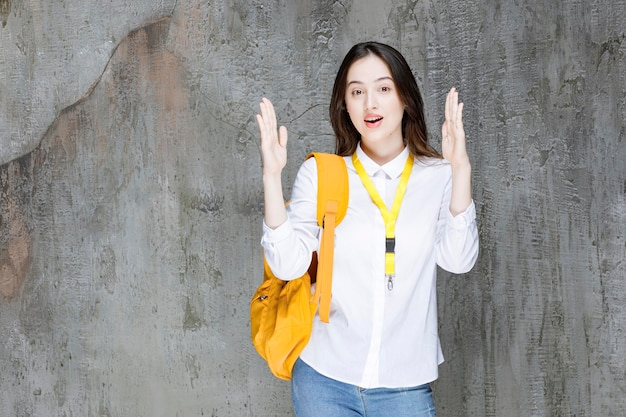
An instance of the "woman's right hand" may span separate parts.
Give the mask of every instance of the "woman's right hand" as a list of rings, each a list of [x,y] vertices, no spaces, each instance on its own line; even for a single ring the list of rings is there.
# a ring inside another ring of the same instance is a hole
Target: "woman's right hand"
[[[288,138],[287,135],[287,130],[284,126],[280,126],[277,130],[277,121],[273,105],[267,98],[263,98],[260,104],[260,114],[256,115],[257,122],[259,127],[261,139],[261,150],[263,166],[263,175],[273,175],[281,173],[286,164],[287,158],[287,151],[286,147]]]

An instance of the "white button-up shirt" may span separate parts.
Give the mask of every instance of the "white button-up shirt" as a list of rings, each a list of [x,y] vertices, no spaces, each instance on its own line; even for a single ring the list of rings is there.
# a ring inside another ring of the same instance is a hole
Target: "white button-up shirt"
[[[438,334],[436,294],[436,265],[454,273],[465,273],[473,267],[478,254],[478,238],[474,202],[462,213],[453,217],[449,210],[451,186],[451,167],[445,160],[416,158],[396,224],[395,266],[396,273],[392,290],[388,290],[385,275],[385,225],[379,209],[372,200],[355,170],[350,157],[345,157],[349,178],[349,202],[346,216],[336,228],[330,323],[322,323],[316,318],[309,343],[300,358],[320,373],[333,379],[366,388],[383,387],[409,387],[431,382],[438,377],[438,366],[443,360]],[[321,231],[316,222],[317,166],[312,157],[302,165],[297,175],[288,209],[288,220],[273,230],[264,225],[262,243],[268,264],[277,277],[287,280],[299,277],[308,269],[312,251],[319,251]],[[382,166],[375,163],[358,147],[357,155],[386,205],[391,206],[408,153],[406,148],[398,157]]]

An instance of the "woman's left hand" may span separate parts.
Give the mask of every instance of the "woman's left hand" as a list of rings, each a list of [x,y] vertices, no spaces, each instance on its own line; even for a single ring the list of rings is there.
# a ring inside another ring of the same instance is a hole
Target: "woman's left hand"
[[[455,88],[451,88],[447,96],[444,110],[445,120],[442,126],[442,150],[443,156],[452,166],[452,168],[465,166],[470,164],[466,148],[466,139],[464,130],[462,117],[463,103],[458,103],[458,93]]]

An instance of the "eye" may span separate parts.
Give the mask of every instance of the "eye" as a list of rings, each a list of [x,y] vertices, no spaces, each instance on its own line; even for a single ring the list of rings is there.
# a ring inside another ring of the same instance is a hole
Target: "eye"
[[[381,89],[382,92],[389,92],[391,91],[391,87],[387,86],[382,86]]]
[[[363,91],[359,89],[355,89],[350,93],[354,96],[357,96],[363,94]]]

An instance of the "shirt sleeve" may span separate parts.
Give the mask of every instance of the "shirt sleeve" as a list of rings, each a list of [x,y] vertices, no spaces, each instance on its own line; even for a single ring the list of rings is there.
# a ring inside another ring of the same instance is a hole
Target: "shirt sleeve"
[[[446,185],[444,196],[440,210],[437,234],[436,253],[436,261],[438,265],[446,271],[458,274],[469,272],[472,268],[477,260],[479,249],[479,240],[476,219],[476,211],[473,199],[465,211],[455,216],[452,215],[449,209],[451,188],[451,178]]]
[[[317,168],[314,158],[310,158],[302,164],[299,170],[293,187],[291,200],[287,206],[288,219],[281,225],[274,229],[269,228],[264,222],[261,242],[267,262],[275,276],[283,280],[291,280],[302,276],[307,270],[311,261],[312,252],[319,250],[319,243],[320,229],[317,223]]]

